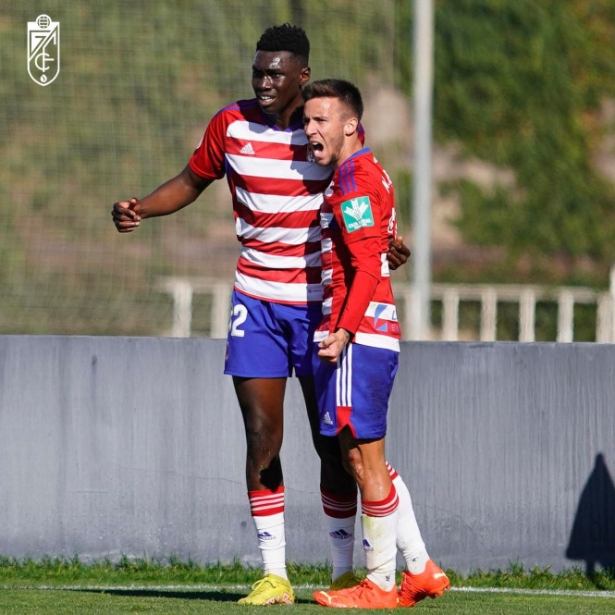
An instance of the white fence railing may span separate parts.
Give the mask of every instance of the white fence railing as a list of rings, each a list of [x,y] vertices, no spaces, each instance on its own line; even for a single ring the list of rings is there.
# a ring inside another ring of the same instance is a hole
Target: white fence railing
[[[480,324],[477,338],[481,341],[496,341],[498,304],[514,303],[519,305],[519,341],[526,342],[535,341],[536,306],[538,302],[557,303],[557,342],[574,342],[574,309],[577,304],[594,305],[596,310],[596,322],[595,341],[599,343],[615,343],[615,266],[610,273],[610,290],[601,292],[582,287],[546,287],[535,285],[489,285],[435,284],[431,285],[431,301],[441,301],[442,307],[441,327],[433,328],[430,338],[456,342],[460,336],[460,302],[476,302],[480,304]],[[157,290],[170,294],[173,300],[173,321],[170,333],[171,337],[190,337],[192,333],[193,298],[197,294],[210,295],[211,300],[208,317],[209,325],[206,335],[213,338],[226,338],[228,329],[228,318],[232,285],[205,278],[190,278],[166,277],[159,280]],[[407,335],[411,330],[410,310],[412,291],[411,285],[395,284],[394,289],[402,329]]]

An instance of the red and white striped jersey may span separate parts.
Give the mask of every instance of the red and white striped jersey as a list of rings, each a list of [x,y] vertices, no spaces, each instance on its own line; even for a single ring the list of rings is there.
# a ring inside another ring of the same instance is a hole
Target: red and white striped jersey
[[[322,195],[330,180],[332,170],[308,161],[308,146],[301,122],[283,130],[270,123],[259,107],[256,99],[239,101],[224,108],[211,120],[199,145],[189,161],[190,168],[198,175],[208,179],[227,177],[232,196],[237,235],[242,245],[235,276],[235,289],[255,298],[290,304],[301,304],[322,299],[319,212],[322,202]]]
[[[397,234],[393,186],[387,174],[368,148],[364,148],[343,162],[336,171],[326,192],[321,212],[322,246],[323,320],[314,336],[314,341],[321,341],[338,328],[343,328],[354,334],[353,343],[399,351],[400,329],[390,279],[387,257],[389,242]]]

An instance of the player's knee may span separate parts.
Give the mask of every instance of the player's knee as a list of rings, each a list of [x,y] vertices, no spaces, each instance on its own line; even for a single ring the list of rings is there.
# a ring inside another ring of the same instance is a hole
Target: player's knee
[[[353,449],[346,451],[343,457],[343,464],[346,470],[354,479],[357,483],[361,484],[364,479],[365,471],[362,458],[357,449]]]

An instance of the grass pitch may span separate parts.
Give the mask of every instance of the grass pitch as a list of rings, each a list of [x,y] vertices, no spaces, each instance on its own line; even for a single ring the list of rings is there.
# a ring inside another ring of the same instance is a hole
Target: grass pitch
[[[23,615],[120,615],[148,613],[165,615],[222,614],[228,615],[262,613],[262,608],[238,605],[237,600],[248,593],[252,583],[260,577],[260,570],[243,568],[240,564],[202,566],[170,560],[164,563],[122,560],[118,563],[104,562],[86,565],[74,560],[19,561],[0,557],[0,614]],[[448,569],[453,588],[441,598],[422,601],[413,609],[412,613],[470,615],[552,615],[556,614],[611,615],[615,612],[615,573],[601,572],[591,578],[578,571],[570,571],[556,575],[546,570],[525,571],[520,567],[512,565],[509,569],[486,572],[478,571],[465,578]],[[290,566],[289,574],[293,581],[297,600],[294,606],[279,605],[270,608],[296,614],[324,612],[312,599],[312,591],[327,585],[330,570],[324,566]]]

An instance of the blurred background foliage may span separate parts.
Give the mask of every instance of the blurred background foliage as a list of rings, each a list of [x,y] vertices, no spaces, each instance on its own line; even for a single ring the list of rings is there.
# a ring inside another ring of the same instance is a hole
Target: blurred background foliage
[[[615,94],[615,3],[610,0],[584,1],[545,0],[541,1],[459,0],[453,3],[441,3],[438,15],[436,66],[435,128],[436,140],[459,139],[468,153],[514,170],[517,182],[513,190],[499,187],[488,195],[465,180],[454,186],[461,191],[463,206],[460,227],[466,240],[477,245],[504,245],[511,256],[559,256],[572,262],[580,256],[607,265],[615,258],[615,214],[613,186],[592,163],[606,132],[614,126],[600,121],[602,109]]]
[[[160,335],[170,327],[172,305],[168,296],[156,290],[160,275],[199,275],[231,281],[238,246],[233,236],[230,202],[224,182],[217,182],[192,206],[169,219],[148,221],[135,234],[118,235],[110,220],[112,202],[147,193],[182,170],[212,114],[230,101],[251,96],[251,64],[256,40],[267,26],[288,21],[304,26],[311,40],[313,77],[338,76],[353,80],[363,89],[375,130],[366,134],[396,182],[402,231],[411,244],[412,136],[401,128],[410,125],[400,114],[397,133],[387,141],[377,126],[396,110],[377,100],[380,93],[390,92],[408,114],[412,108],[412,1],[322,0],[225,1],[203,0],[65,1],[10,0],[0,8],[0,264],[0,333]],[[438,281],[607,285],[609,268],[615,260],[614,168],[615,162],[615,0],[436,0],[434,134],[437,149],[454,152],[459,164],[476,160],[503,171],[488,185],[460,173],[436,177],[435,200],[454,198],[458,209],[449,222],[460,238],[453,247],[434,250],[434,279]],[[61,72],[56,81],[45,88],[35,84],[27,74],[26,25],[43,12],[61,23]],[[548,340],[553,323],[546,310],[541,335]],[[397,275],[409,277],[410,266]]]

